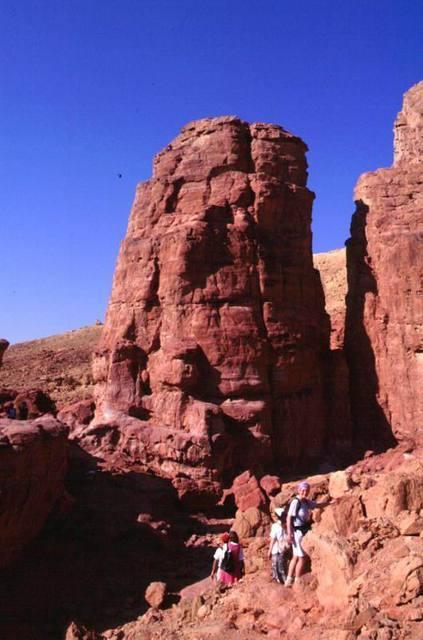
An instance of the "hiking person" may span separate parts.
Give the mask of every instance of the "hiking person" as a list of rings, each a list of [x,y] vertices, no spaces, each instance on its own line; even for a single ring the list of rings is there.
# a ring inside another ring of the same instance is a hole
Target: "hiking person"
[[[308,482],[304,481],[297,486],[297,494],[291,502],[288,510],[287,519],[288,542],[292,545],[293,556],[289,565],[287,578],[285,582],[285,586],[290,587],[297,581],[304,572],[305,562],[307,555],[302,546],[302,540],[311,527],[311,511],[316,508],[321,508],[325,506],[330,502],[330,498],[320,503],[307,499],[310,492],[310,486]]]
[[[224,556],[227,545],[229,541],[229,534],[230,533],[226,532],[222,534],[220,539],[222,544],[218,546],[213,557],[213,562],[211,574],[212,579],[220,580],[220,568],[222,560]]]
[[[6,408],[6,414],[7,418],[12,419],[16,419],[17,414],[16,413],[16,409],[14,405],[13,404],[9,404]]]
[[[220,564],[219,581],[225,585],[229,586],[235,583],[243,576],[245,571],[244,566],[244,558],[243,549],[239,541],[237,533],[232,530],[229,533],[229,541],[223,546],[224,554]]]
[[[18,419],[21,420],[27,420],[28,418],[29,412],[27,404],[25,402],[21,402],[18,407]]]
[[[284,583],[286,578],[285,574],[284,563],[285,553],[289,547],[286,525],[287,509],[284,507],[278,507],[274,509],[274,514],[275,522],[272,524],[270,532],[270,541],[268,555],[272,562],[272,579],[279,583]]]

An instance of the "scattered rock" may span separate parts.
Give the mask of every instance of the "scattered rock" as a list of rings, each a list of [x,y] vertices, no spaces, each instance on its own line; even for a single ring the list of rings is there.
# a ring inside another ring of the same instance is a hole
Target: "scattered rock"
[[[167,593],[167,587],[166,583],[157,581],[158,582],[152,582],[147,588],[145,594],[145,599],[150,606],[155,609],[160,608],[163,604],[165,600]]]
[[[423,517],[415,512],[405,512],[400,512],[396,521],[396,525],[398,526],[401,535],[413,535],[418,536],[422,534],[423,530]]]
[[[339,471],[330,474],[329,479],[329,493],[332,498],[338,498],[343,497],[346,492],[352,487],[351,479],[349,475],[346,471]]]

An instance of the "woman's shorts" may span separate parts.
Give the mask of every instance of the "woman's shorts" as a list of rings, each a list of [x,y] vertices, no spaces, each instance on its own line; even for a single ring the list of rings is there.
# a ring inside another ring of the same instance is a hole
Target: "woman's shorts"
[[[302,548],[301,542],[304,535],[301,530],[297,529],[295,530],[294,531],[294,540],[292,545],[293,555],[296,557],[304,557],[307,555],[306,554]]]

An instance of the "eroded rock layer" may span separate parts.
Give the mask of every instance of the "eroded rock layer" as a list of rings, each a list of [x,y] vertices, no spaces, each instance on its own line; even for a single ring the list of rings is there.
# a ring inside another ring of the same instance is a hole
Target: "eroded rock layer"
[[[362,175],[357,185],[355,196],[358,205],[351,224],[351,237],[347,244],[347,261],[349,292],[347,300],[346,343],[350,369],[352,409],[356,426],[359,431],[381,441],[381,436],[392,437],[392,432],[396,439],[423,442],[423,396],[419,391],[423,386],[423,326],[422,285],[423,269],[422,246],[423,224],[423,165],[422,161],[423,139],[423,81],[405,93],[403,111],[398,115],[395,125],[395,159],[393,167]]]
[[[85,445],[116,448],[183,484],[191,481],[204,488],[247,468],[270,464],[275,457],[280,463],[319,456],[327,436],[324,391],[324,356],[328,350],[330,329],[318,273],[313,269],[311,247],[311,211],[314,194],[306,188],[306,144],[277,125],[247,124],[234,116],[194,121],[155,159],[152,179],[138,186],[125,240],[121,247],[103,335],[94,360],[94,375],[97,382],[97,417],[85,435]]]

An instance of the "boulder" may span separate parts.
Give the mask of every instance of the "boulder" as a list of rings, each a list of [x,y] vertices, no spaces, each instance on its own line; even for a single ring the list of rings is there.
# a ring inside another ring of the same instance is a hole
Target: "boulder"
[[[355,532],[359,529],[365,516],[363,506],[358,492],[352,494],[346,495],[332,503],[324,509],[319,518],[319,522],[325,530],[334,532],[346,537]]]
[[[151,607],[156,609],[160,608],[163,604],[167,594],[167,587],[166,583],[157,581],[149,584],[146,590],[145,595],[145,599],[150,606]]]
[[[311,556],[313,572],[317,578],[317,597],[322,607],[342,609],[348,604],[350,589],[350,583],[353,575],[355,556],[347,541],[344,537],[315,526],[304,538],[303,545],[306,552]]]
[[[419,465],[417,469],[408,473],[404,470],[373,478],[373,486],[370,487],[363,493],[362,500],[368,518],[376,518],[385,516],[395,519],[403,511],[420,511],[423,507],[423,466]],[[380,479],[383,476],[383,482],[374,480]]]
[[[0,566],[7,564],[16,557],[18,553],[41,529],[47,517],[57,502],[61,500],[64,493],[64,478],[67,467],[67,428],[51,416],[44,416],[38,419],[25,421],[0,419],[0,447],[1,491],[2,507],[0,517]]]
[[[401,534],[402,535],[413,535],[420,536],[423,532],[423,514],[421,515],[415,512],[402,511],[398,516],[396,523]]]
[[[57,418],[62,422],[71,428],[71,430],[75,429],[78,425],[88,425],[94,417],[95,409],[95,404],[93,399],[89,398],[84,400],[66,405],[61,409],[57,415]]]
[[[244,511],[237,511],[234,522],[231,528],[236,531],[241,540],[247,539],[256,536],[263,536],[269,533],[268,532],[270,527],[270,517],[260,510],[254,507],[250,507]]]
[[[328,489],[329,493],[332,498],[338,498],[343,497],[345,493],[351,489],[352,485],[351,478],[347,471],[337,471],[329,475],[329,485]]]
[[[266,497],[258,482],[257,478],[249,471],[246,471],[235,478],[229,492],[233,493],[235,504],[240,511],[245,511],[251,507],[264,510],[266,507]]]
[[[281,480],[278,476],[272,475],[264,475],[260,480],[260,488],[264,491],[268,498],[276,496],[280,492],[281,486]]]

